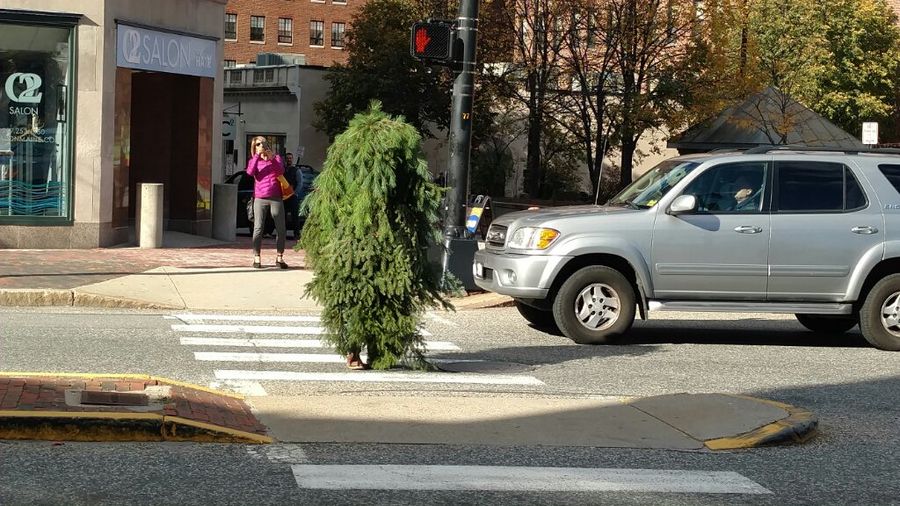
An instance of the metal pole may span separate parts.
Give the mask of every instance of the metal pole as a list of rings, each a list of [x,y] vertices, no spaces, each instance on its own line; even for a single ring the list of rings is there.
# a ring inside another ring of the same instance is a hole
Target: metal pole
[[[453,89],[449,144],[449,168],[448,181],[449,191],[445,200],[444,219],[442,268],[445,275],[449,270],[452,240],[465,237],[464,227],[472,126],[472,117],[474,86],[474,76],[476,68],[476,42],[479,0],[461,0],[457,21],[457,43],[462,45],[462,60],[457,62],[459,66]]]

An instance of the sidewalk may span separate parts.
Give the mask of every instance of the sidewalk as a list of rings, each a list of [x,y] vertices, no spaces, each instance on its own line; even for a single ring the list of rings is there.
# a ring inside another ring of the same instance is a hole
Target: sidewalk
[[[83,250],[0,250],[0,306],[65,306],[203,310],[282,310],[313,311],[320,309],[314,301],[302,297],[305,285],[312,279],[312,272],[304,269],[304,254],[293,250],[294,241],[288,241],[284,259],[292,267],[285,271],[274,268],[274,239],[265,239],[262,250],[263,269],[253,269],[250,236],[239,236],[234,244],[176,232],[166,232],[162,249],[146,249],[129,247]],[[473,309],[510,304],[512,299],[494,294],[479,294],[454,301],[460,309]]]
[[[681,394],[632,399],[608,397],[562,398],[374,396],[254,397],[245,400],[241,396],[163,378],[139,375],[103,375],[0,372],[0,439],[86,441],[179,441],[264,444],[276,441],[291,443],[356,443],[530,446],[538,445],[687,450],[729,450],[803,442],[814,436],[818,421],[812,413],[796,407],[756,398],[719,394]]]

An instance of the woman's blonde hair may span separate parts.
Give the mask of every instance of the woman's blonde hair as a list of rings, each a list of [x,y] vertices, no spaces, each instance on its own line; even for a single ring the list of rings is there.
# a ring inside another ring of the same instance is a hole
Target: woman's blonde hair
[[[262,142],[264,150],[263,155],[268,159],[274,158],[274,155],[270,147],[266,138],[262,136],[257,136],[252,139],[251,144],[251,148],[252,154],[251,156],[256,154],[256,146],[258,142]]]

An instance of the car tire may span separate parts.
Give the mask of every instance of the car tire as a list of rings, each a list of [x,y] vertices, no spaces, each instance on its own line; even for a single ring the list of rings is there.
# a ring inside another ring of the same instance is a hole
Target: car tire
[[[819,315],[803,314],[794,314],[799,323],[809,330],[814,332],[828,334],[836,334],[845,333],[857,325],[858,321],[855,317],[839,317]]]
[[[537,328],[548,329],[556,329],[556,324],[552,310],[542,310],[526,304],[519,300],[515,300],[515,305],[520,315]]]
[[[900,351],[900,297],[900,274],[893,274],[884,278],[874,285],[867,295],[859,313],[860,328],[865,339],[876,348],[888,351]]]
[[[561,286],[553,301],[553,315],[559,330],[567,337],[579,344],[607,344],[630,329],[635,317],[636,307],[635,291],[631,283],[617,270],[604,266],[589,266],[576,271]]]

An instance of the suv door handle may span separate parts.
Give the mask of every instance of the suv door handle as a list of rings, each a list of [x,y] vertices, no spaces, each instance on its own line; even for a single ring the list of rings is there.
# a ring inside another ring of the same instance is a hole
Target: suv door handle
[[[756,234],[762,231],[762,227],[750,226],[739,226],[734,228],[735,232],[746,234]]]
[[[878,229],[874,227],[868,226],[858,226],[851,229],[851,232],[858,234],[869,235],[877,233]]]

